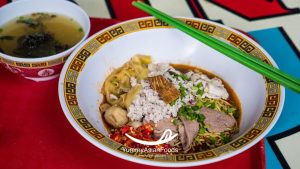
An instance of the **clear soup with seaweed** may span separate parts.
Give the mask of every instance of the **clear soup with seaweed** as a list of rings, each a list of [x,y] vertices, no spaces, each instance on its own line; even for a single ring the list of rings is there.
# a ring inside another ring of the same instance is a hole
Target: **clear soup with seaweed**
[[[21,16],[10,21],[0,27],[0,52],[11,56],[23,58],[35,58],[44,57],[57,54],[66,50],[70,48],[80,41],[84,37],[84,32],[80,24],[71,18],[67,17],[63,15],[51,13],[32,13],[32,14]]]

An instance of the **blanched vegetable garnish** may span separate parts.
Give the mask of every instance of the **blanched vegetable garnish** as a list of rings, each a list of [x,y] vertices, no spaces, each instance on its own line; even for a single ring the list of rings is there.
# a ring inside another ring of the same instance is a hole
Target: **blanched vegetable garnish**
[[[142,140],[154,141],[160,138],[166,129],[171,130],[173,134],[178,134],[176,138],[168,142],[168,146],[177,148],[179,153],[188,153],[202,151],[223,145],[230,141],[233,135],[237,133],[239,129],[239,123],[241,111],[239,107],[239,103],[235,94],[220,78],[194,67],[179,65],[173,65],[162,63],[151,63],[151,58],[148,56],[135,56],[123,66],[115,70],[106,80],[103,89],[106,101],[101,104],[100,108],[109,118],[105,120],[114,128],[121,128],[111,131],[111,138],[118,142],[130,147],[138,146],[124,135],[124,131],[135,138]],[[138,134],[145,127],[149,130],[151,127],[151,132],[142,136]],[[117,106],[124,111],[111,112],[111,106]],[[113,120],[113,117],[119,120]],[[126,113],[126,118],[123,117]]]

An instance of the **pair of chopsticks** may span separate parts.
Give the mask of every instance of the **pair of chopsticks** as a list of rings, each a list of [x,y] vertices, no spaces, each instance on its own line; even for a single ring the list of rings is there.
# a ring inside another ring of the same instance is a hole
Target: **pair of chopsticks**
[[[300,93],[300,80],[260,60],[236,48],[217,39],[212,37],[207,34],[200,31],[186,24],[181,21],[170,16],[142,2],[138,1],[131,4],[136,7],[151,15],[152,15],[166,23],[178,29],[196,39],[216,50],[236,61],[270,79],[290,89]]]

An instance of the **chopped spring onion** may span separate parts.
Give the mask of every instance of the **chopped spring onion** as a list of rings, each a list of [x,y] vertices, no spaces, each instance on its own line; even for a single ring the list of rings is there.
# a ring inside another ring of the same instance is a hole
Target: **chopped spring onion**
[[[187,95],[186,91],[186,87],[185,89],[181,83],[178,85],[180,86],[179,89],[181,96],[181,97],[185,97]]]
[[[178,99],[176,99],[174,100],[170,103],[171,106],[175,105]]]
[[[170,72],[171,75],[176,79],[181,78],[183,80],[190,80],[190,79],[187,75],[183,74],[178,74],[174,72]]]
[[[200,128],[198,133],[200,134],[204,134],[206,132],[206,128],[202,127]]]
[[[194,108],[193,110],[192,106],[186,105],[184,106],[183,106],[179,109],[178,114],[183,116],[188,120],[197,120],[199,122],[203,122],[205,118],[206,117],[202,114],[196,113],[194,109],[198,109],[199,111],[198,107],[199,108],[198,106],[193,106]]]
[[[222,131],[220,134],[221,138],[222,136],[223,142],[224,144],[225,142],[225,144],[229,142],[230,142],[230,137],[225,135]]]

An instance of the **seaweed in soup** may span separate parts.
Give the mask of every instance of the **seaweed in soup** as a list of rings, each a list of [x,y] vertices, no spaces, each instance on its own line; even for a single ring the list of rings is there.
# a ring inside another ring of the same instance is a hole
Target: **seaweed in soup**
[[[84,32],[81,26],[75,21],[65,16],[56,14],[48,13],[32,13],[32,14],[21,16],[12,20],[1,26],[0,31],[0,47],[2,50],[1,52],[15,57],[28,58],[33,58],[44,57],[56,54],[64,51],[70,48],[80,41],[84,35]]]

